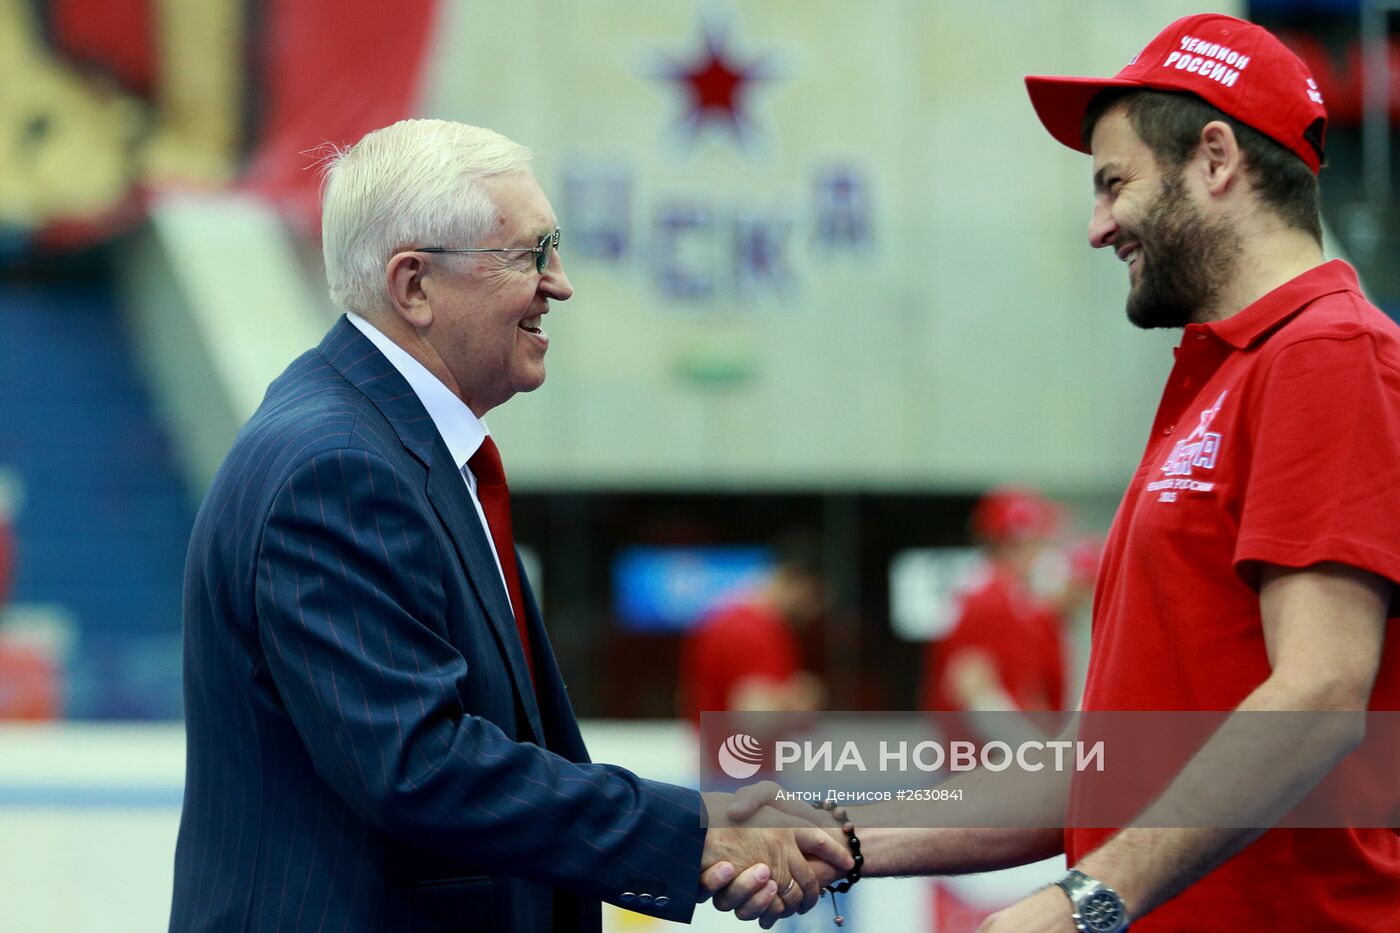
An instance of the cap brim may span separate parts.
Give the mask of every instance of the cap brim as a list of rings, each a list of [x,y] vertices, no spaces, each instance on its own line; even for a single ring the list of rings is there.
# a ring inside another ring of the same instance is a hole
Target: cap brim
[[[1054,138],[1066,146],[1078,151],[1088,153],[1089,149],[1082,137],[1083,118],[1092,100],[1104,89],[1143,87],[1138,81],[1115,78],[1098,78],[1051,76],[1026,76],[1025,81],[1033,107],[1044,126]]]

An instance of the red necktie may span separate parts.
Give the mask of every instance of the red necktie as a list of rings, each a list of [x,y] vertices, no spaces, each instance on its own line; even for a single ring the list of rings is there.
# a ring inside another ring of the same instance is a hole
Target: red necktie
[[[468,462],[468,466],[476,479],[478,500],[485,515],[509,594],[524,655],[533,685],[534,678],[533,663],[524,611],[523,593],[515,559],[508,488],[499,451],[489,434]]]

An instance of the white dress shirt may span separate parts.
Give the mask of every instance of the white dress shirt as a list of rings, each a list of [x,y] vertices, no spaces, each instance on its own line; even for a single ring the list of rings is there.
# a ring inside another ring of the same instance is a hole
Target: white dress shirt
[[[347,312],[347,319],[373,343],[403,377],[424,407],[445,443],[466,484],[470,497],[492,553],[510,604],[509,591],[486,517],[477,495],[477,479],[468,467],[468,461],[478,450],[489,431],[484,421],[478,418],[464,402],[415,358],[361,316],[353,312]]]

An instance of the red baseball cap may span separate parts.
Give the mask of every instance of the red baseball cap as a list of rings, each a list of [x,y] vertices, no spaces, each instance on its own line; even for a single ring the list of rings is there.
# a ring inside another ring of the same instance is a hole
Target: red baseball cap
[[[995,489],[984,495],[974,507],[970,523],[972,532],[984,541],[995,544],[1013,543],[1029,539],[1050,537],[1055,534],[1060,525],[1061,511],[1057,505],[1033,490],[1021,487],[1009,486]]]
[[[1300,157],[1315,175],[1320,170],[1327,114],[1316,82],[1306,64],[1265,28],[1223,14],[1200,14],[1178,19],[1161,32],[1113,78],[1027,76],[1025,80],[1035,111],[1051,135],[1065,145],[1081,152],[1089,151],[1082,138],[1082,121],[1089,104],[1098,93],[1108,88],[1142,88],[1192,93],[1223,112],[1271,138]]]

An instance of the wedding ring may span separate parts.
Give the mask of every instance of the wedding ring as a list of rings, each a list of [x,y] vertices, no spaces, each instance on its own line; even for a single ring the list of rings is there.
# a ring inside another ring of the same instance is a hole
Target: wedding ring
[[[785,897],[791,890],[795,883],[795,877],[790,877],[789,881],[787,884],[779,894],[780,897]]]

